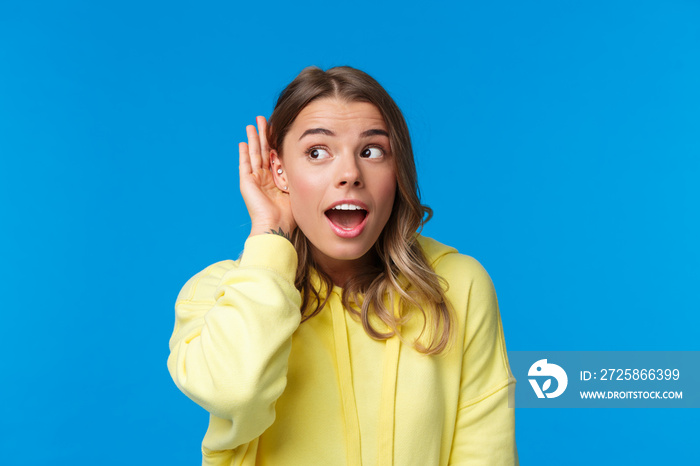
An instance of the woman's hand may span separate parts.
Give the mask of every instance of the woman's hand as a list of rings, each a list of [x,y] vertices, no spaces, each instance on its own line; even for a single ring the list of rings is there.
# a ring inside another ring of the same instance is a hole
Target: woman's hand
[[[283,234],[289,239],[296,226],[292,213],[288,194],[278,188],[275,183],[271,170],[270,157],[270,150],[266,137],[266,119],[259,115],[257,122],[259,135],[254,125],[250,125],[246,127],[248,143],[239,143],[239,158],[240,190],[249,213],[252,225],[250,236],[267,233]]]

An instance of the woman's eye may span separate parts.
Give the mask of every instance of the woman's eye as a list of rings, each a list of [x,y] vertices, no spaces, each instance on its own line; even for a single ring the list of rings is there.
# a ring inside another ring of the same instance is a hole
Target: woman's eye
[[[327,150],[319,148],[312,148],[307,152],[309,157],[312,159],[324,159],[330,157],[330,155]]]
[[[384,154],[383,150],[377,147],[371,147],[364,149],[361,154],[362,157],[367,158],[378,158],[383,156]]]

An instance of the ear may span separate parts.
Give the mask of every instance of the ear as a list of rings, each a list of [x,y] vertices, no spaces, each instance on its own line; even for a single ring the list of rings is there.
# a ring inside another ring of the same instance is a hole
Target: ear
[[[277,151],[271,149],[270,156],[270,164],[273,177],[277,188],[285,192],[288,192],[288,185],[287,174]]]

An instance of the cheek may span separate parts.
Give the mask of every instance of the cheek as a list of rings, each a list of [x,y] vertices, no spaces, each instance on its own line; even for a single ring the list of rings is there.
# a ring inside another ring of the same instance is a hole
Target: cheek
[[[381,208],[387,219],[388,219],[393,207],[396,191],[397,184],[395,175],[392,170],[391,174],[386,176],[379,185],[380,187],[378,194],[379,197],[382,201]]]
[[[314,217],[322,200],[323,192],[323,187],[315,177],[303,176],[299,176],[294,173],[289,173],[288,182],[290,201],[293,216],[298,224],[303,225]]]
[[[386,183],[386,187],[383,194],[388,198],[391,198],[391,204],[393,204],[393,201],[395,196],[397,185],[395,178],[392,176],[389,181],[389,182]]]

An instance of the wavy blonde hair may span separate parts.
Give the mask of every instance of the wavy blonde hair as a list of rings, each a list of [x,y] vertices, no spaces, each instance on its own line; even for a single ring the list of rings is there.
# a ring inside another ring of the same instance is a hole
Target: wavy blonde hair
[[[366,333],[374,339],[387,339],[395,335],[404,340],[401,328],[417,309],[423,316],[423,325],[420,333],[412,344],[419,352],[436,355],[446,349],[452,332],[453,320],[443,289],[444,281],[435,272],[427,261],[417,240],[417,231],[432,217],[432,209],[421,204],[415,165],[409,132],[404,117],[396,104],[380,84],[366,73],[344,65],[324,71],[316,67],[305,68],[281,93],[269,121],[267,136],[270,146],[282,156],[283,140],[298,114],[312,101],[323,98],[338,98],[348,101],[369,102],[378,108],[387,124],[397,177],[397,190],[390,218],[374,246],[376,261],[375,266],[351,278],[343,285],[342,302],[346,309],[360,320]],[[295,284],[302,294],[302,320],[307,320],[320,312],[325,305],[333,285],[332,279],[318,267],[312,256],[308,240],[298,227],[291,236],[299,258]],[[316,271],[325,290],[313,288],[310,277],[312,268]],[[383,332],[372,323],[372,314],[388,328]],[[398,314],[393,308],[398,303]]]

